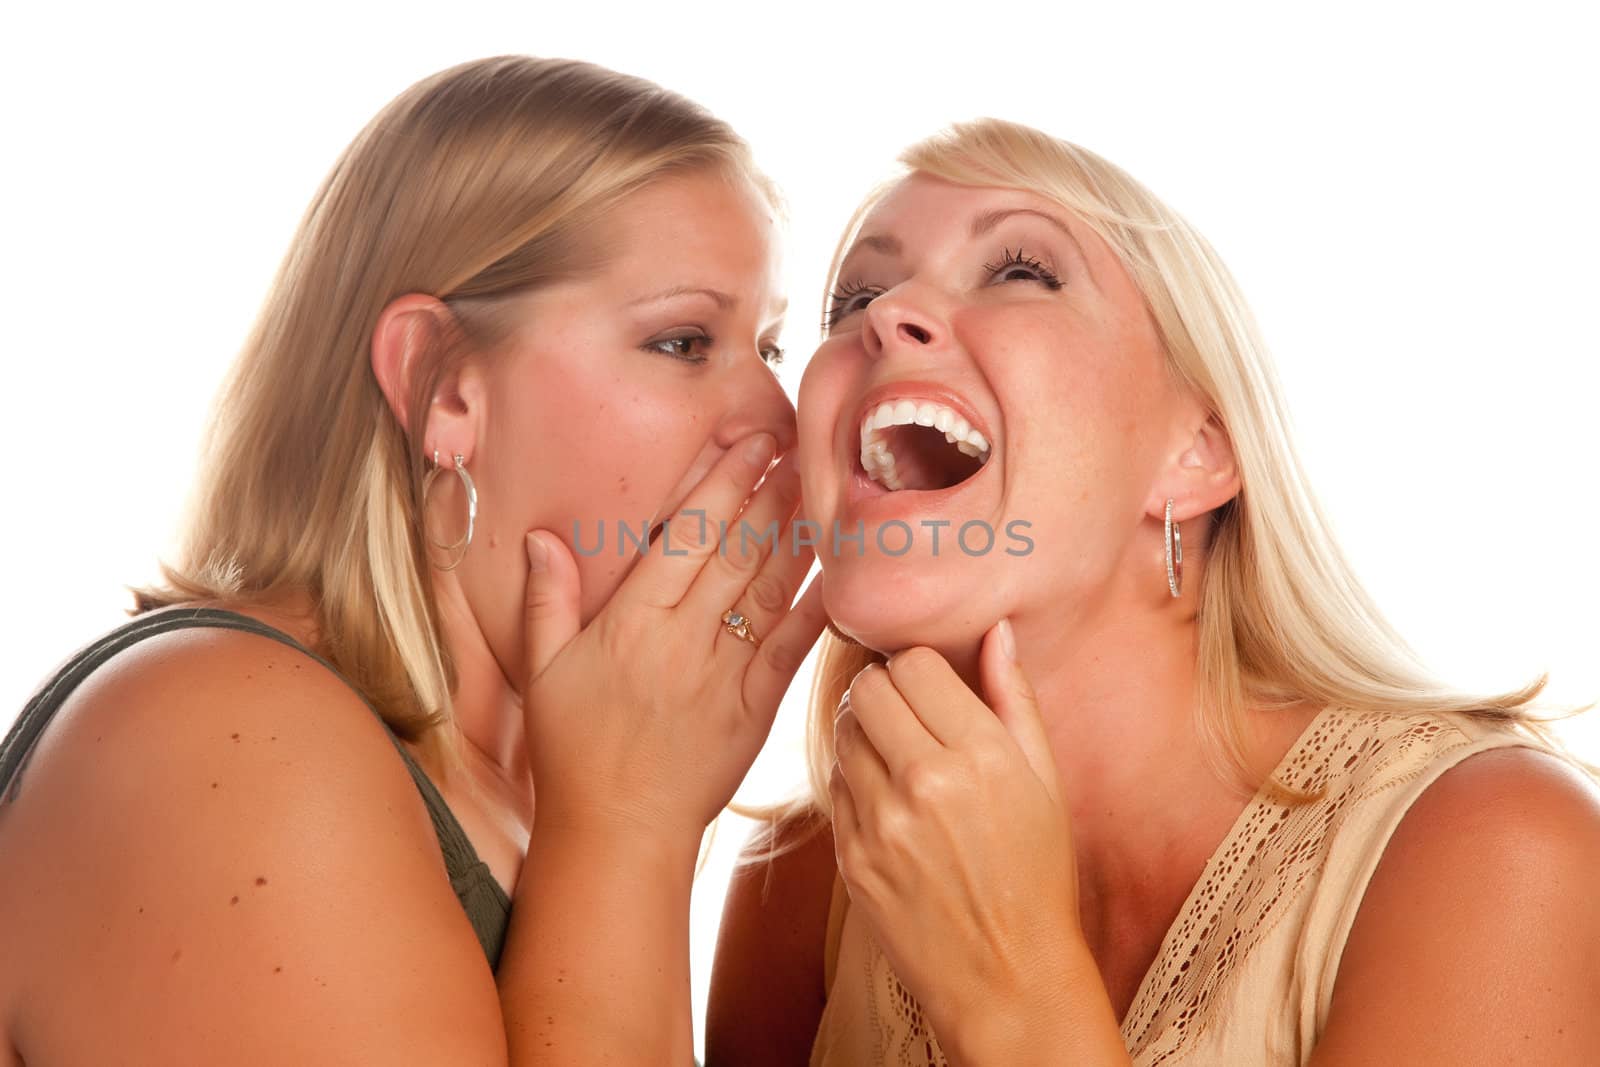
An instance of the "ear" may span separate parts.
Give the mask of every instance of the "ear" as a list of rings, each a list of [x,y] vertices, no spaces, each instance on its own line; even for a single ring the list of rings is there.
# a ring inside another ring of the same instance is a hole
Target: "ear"
[[[413,292],[392,300],[380,314],[371,342],[371,364],[376,380],[393,414],[416,446],[430,459],[437,453],[440,464],[448,466],[457,454],[467,461],[472,460],[481,410],[481,381],[458,364],[439,375],[429,399],[421,441],[411,427],[412,405],[416,390],[424,387],[439,355],[438,346],[448,343],[452,313],[438,298]]]
[[[1189,401],[1184,404],[1185,412],[1172,454],[1160,473],[1146,506],[1146,513],[1154,519],[1164,519],[1166,500],[1173,500],[1173,521],[1187,521],[1211,511],[1238,495],[1241,485],[1235,455],[1228,435],[1216,418],[1197,402]]]

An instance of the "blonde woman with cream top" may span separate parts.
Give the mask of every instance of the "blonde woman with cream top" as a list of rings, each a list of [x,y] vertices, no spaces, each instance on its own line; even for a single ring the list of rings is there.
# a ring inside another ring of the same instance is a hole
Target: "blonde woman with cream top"
[[[812,800],[779,817],[730,888],[708,1018],[709,1065],[1300,1065],[1600,1063],[1600,913],[1591,895],[1600,867],[1600,792],[1586,769],[1564,756],[1530,706],[1541,685],[1482,697],[1447,689],[1420,668],[1350,574],[1300,473],[1269,362],[1229,275],[1202,237],[1127,174],[1089,152],[1027,128],[986,119],[958,126],[905,152],[906,175],[872,196],[847,231],[833,270],[825,340],[807,368],[798,403],[806,514],[825,528],[866,526],[863,551],[820,552],[830,619],[812,704]],[[1032,551],[981,545],[1021,521]],[[885,551],[872,531],[898,522],[919,536]],[[951,537],[970,524],[969,550],[951,551]],[[935,522],[946,522],[944,552],[931,547]]]

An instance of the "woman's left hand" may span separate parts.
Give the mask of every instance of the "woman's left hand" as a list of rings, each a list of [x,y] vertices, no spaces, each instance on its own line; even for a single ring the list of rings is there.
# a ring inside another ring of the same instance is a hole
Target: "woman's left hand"
[[[855,678],[834,722],[837,759],[830,781],[837,860],[854,908],[860,908],[894,970],[917,1000],[951,1059],[988,1059],[975,1053],[1050,1030],[1063,1018],[1084,1017],[1073,986],[1094,983],[1093,1001],[1106,997],[1080,932],[1076,868],[1069,818],[1032,688],[1015,659],[1008,621],[989,630],[980,652],[980,676],[989,703],[976,696],[942,657],[926,647],[895,653],[887,667],[873,665]]]

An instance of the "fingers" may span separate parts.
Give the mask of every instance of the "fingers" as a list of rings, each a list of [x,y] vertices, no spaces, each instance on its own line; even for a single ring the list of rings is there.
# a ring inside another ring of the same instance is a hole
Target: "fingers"
[[[762,635],[761,644],[746,669],[743,686],[743,698],[747,709],[758,710],[771,709],[765,713],[774,714],[793,677],[818,639],[828,619],[822,603],[822,581],[820,575],[812,581],[779,624],[769,633]]]
[[[888,770],[898,778],[909,764],[925,759],[940,747],[938,741],[929,733],[893,682],[889,670],[874,663],[861,671],[853,681],[847,693],[852,724],[857,726]],[[836,721],[836,738],[843,719]]]
[[[986,634],[980,653],[980,675],[988,703],[997,718],[1027,758],[1029,764],[1053,799],[1060,800],[1058,774],[1035,694],[1017,659],[1009,620],[1002,619]]]
[[[842,851],[853,846],[859,834],[859,815],[837,760],[831,770],[828,782],[829,798],[831,803],[837,866],[843,872],[844,866],[839,861]]]
[[[567,547],[557,536],[537,530],[525,535],[525,546],[529,560],[529,573],[525,589],[524,612],[524,627],[526,675],[529,680],[539,677],[552,660],[580,630],[579,598],[580,586],[576,563]]]
[[[611,600],[625,610],[632,601],[659,608],[675,606],[682,600],[709,559],[719,551],[719,524],[732,521],[770,465],[775,449],[775,439],[768,433],[752,435],[728,451],[694,490]]]
[[[800,505],[800,483],[792,453],[778,461],[736,522],[730,523],[725,542],[706,563],[680,604],[691,614],[715,614],[734,606],[755,623],[758,634],[764,634],[784,615],[814,556],[809,547],[798,547],[791,522]]]
[[[852,809],[856,812],[872,808],[876,800],[892,789],[890,772],[880,753],[863,729],[853,710],[854,700],[848,693],[834,722],[836,769],[849,793]]]
[[[993,716],[983,702],[964,682],[947,660],[929,647],[913,647],[893,654],[886,665],[889,678],[929,735],[945,746],[957,747],[976,729],[993,729]]]

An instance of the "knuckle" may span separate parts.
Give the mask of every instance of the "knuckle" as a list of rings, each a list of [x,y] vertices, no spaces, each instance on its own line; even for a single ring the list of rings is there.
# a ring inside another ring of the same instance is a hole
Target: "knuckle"
[[[898,677],[926,677],[944,663],[942,657],[933,649],[923,646],[915,646],[895,654],[890,663],[890,671]]]
[[[761,648],[771,668],[776,672],[782,674],[790,674],[797,670],[803,662],[807,651],[798,641],[779,639],[763,642]]]
[[[746,588],[746,594],[754,608],[767,615],[777,615],[788,607],[787,589],[782,581],[772,574],[762,573],[755,576]]]
[[[887,671],[882,669],[880,665],[870,665],[855,676],[849,688],[852,701],[869,700],[876,695],[882,695],[885,689],[891,687]]]
[[[914,804],[921,806],[934,804],[942,797],[946,787],[946,777],[941,768],[927,761],[918,761],[908,765],[904,772],[904,790]]]

